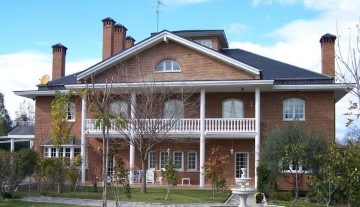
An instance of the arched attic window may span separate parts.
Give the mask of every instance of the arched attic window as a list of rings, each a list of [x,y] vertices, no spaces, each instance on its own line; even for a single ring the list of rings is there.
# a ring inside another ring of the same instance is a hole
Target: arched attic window
[[[176,61],[169,59],[164,59],[166,60],[162,60],[156,67],[156,72],[180,72],[181,70],[180,66]]]

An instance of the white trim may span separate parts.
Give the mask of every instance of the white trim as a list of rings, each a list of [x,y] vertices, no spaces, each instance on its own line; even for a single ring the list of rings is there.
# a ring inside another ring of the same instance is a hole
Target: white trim
[[[254,172],[255,178],[255,188],[257,188],[258,177],[257,168],[259,166],[260,158],[261,140],[260,135],[261,131],[260,128],[261,110],[260,112],[261,105],[260,107],[261,99],[260,88],[257,87],[255,91],[255,131],[256,131],[254,147],[255,147],[254,152],[255,150],[255,169],[254,167],[255,174]]]
[[[143,82],[121,83],[113,83],[110,85],[114,88],[142,88],[145,86],[149,86],[162,87],[166,86],[179,87],[199,87],[222,86],[233,86],[231,87],[240,86],[244,86],[265,85],[263,86],[269,85],[273,85],[274,80],[232,80],[230,81],[185,81],[153,82]],[[73,85],[66,85],[65,87],[69,89],[82,89],[87,88],[88,84],[75,84]],[[105,86],[109,86],[109,84],[103,83],[100,84],[97,84],[91,85],[91,89],[104,88]]]
[[[124,51],[101,62],[89,68],[77,76],[77,80],[80,80],[94,73],[98,73],[102,71],[115,64],[116,62],[125,60],[129,58],[133,55],[145,50],[159,43],[163,42],[167,42],[170,40],[194,49],[194,50],[202,53],[234,66],[240,69],[248,72],[255,75],[260,75],[260,70],[251,66],[224,55],[218,52],[194,42],[178,36],[171,33],[167,31],[164,31],[139,43]]]
[[[146,170],[150,170],[155,171],[156,166],[156,162],[155,161],[156,155],[155,151],[151,151],[149,152],[148,153],[148,169]],[[154,168],[151,168],[150,165],[150,156],[151,152],[153,154]]]
[[[5,138],[14,139],[34,139],[34,135],[9,135]]]
[[[246,154],[246,164],[247,162],[246,171],[247,171],[246,173],[247,177],[251,177],[249,175],[250,170],[249,168],[250,166],[249,159],[250,161],[249,156],[250,153],[249,152],[245,152],[239,151],[241,152],[234,152],[234,178],[236,178],[236,163],[237,165],[236,160],[236,156],[239,154]],[[234,180],[235,182],[235,179]]]
[[[51,96],[55,95],[55,91],[57,90],[50,90],[40,91],[34,90],[31,90],[27,91],[13,91],[15,95],[21,96],[24,97],[33,99],[37,96]],[[62,93],[67,92],[67,90],[58,90]]]
[[[81,156],[83,160],[83,162],[81,165],[81,183],[85,183],[86,169],[86,164],[88,159],[86,151],[86,124],[85,119],[86,121],[87,104],[87,100],[86,95],[83,95],[82,98],[82,102],[81,107],[82,105],[81,118]]]
[[[284,100],[283,101],[283,121],[305,121],[306,101],[300,98],[295,98],[291,97],[293,98],[288,98]],[[303,117],[301,118],[296,118],[295,115],[296,117],[295,108],[296,110],[295,105],[296,105],[295,101],[302,101],[303,107],[302,106]],[[291,108],[292,110],[291,115],[294,117],[290,118],[286,118],[285,115],[285,102],[289,100],[292,100],[292,104]]]
[[[273,88],[275,90],[327,90],[331,91],[335,89],[344,89],[348,88],[344,85],[336,84],[316,84],[311,85],[305,84],[303,85],[274,85]]]
[[[205,186],[205,168],[204,170],[205,162],[205,119],[205,90],[206,89],[202,88],[200,94],[200,151],[200,179],[199,186],[200,188],[204,188]]]

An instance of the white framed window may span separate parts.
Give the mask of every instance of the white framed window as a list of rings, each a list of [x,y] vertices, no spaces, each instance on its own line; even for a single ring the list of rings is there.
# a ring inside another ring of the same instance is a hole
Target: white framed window
[[[49,148],[44,148],[44,155],[45,159],[47,157],[49,157]]]
[[[230,99],[223,101],[222,108],[222,114],[223,118],[243,118],[244,116],[244,106],[243,101],[236,99]]]
[[[148,155],[148,169],[151,170],[155,170],[155,153],[154,151],[150,151]]]
[[[64,148],[60,148],[59,157],[64,157]]]
[[[121,113],[121,114],[124,118],[128,118],[128,106],[127,102],[120,100],[112,102],[111,102],[109,106],[109,112],[112,114],[116,114],[114,115]]]
[[[75,121],[75,105],[76,107],[75,103],[71,102],[68,102],[67,115],[67,119],[68,121],[73,122]]]
[[[245,173],[245,177],[249,177],[249,158],[248,153],[244,152],[240,152],[235,154],[235,178],[240,178],[242,173]],[[246,172],[242,172],[241,169],[242,168],[246,168]]]
[[[193,151],[187,153],[188,157],[187,164],[187,170],[190,171],[196,171],[197,169],[197,152]]]
[[[164,107],[164,118],[169,119],[179,119],[184,118],[184,105],[182,101],[180,100],[169,100],[165,102]]]
[[[181,70],[180,66],[176,61],[169,59],[164,59],[166,60],[162,60],[156,67],[156,72],[180,72]]]
[[[65,157],[70,158],[71,156],[71,148],[65,148]]]
[[[163,169],[165,169],[165,165],[167,160],[169,156],[169,153],[165,151],[161,151],[160,153],[159,162],[159,169],[165,170]]]
[[[204,46],[209,47],[207,48],[212,48],[212,39],[194,39],[193,41]]]
[[[107,173],[109,175],[113,175],[115,171],[115,156],[111,157],[108,158]]]
[[[289,121],[298,120],[305,120],[305,101],[301,99],[295,98],[290,98],[283,101],[283,120]]]
[[[51,148],[50,155],[50,157],[57,157],[57,148]]]
[[[174,151],[173,154],[173,158],[174,168],[180,171],[183,171],[183,159],[184,161],[183,156],[183,152],[179,151]]]
[[[295,172],[300,173],[304,173],[305,171],[305,173],[309,170],[306,167],[306,166],[298,164],[293,160],[292,159],[289,163],[285,164],[284,165],[281,161],[280,164],[280,170],[281,168],[282,172],[289,173],[293,173]]]

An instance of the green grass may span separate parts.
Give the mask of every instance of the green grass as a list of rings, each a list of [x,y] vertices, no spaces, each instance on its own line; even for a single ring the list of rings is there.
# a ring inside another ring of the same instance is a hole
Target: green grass
[[[122,201],[131,202],[162,203],[160,204],[195,203],[224,203],[231,194],[231,191],[220,191],[215,194],[215,197],[212,197],[212,190],[186,189],[174,189],[170,194],[167,201],[164,200],[166,193],[165,185],[163,188],[148,188],[146,193],[141,193],[139,188],[131,188],[131,199],[126,198],[124,194],[120,193]],[[83,187],[83,191],[69,192],[60,193],[59,197],[77,198],[94,199],[101,200],[102,196],[102,191],[94,192],[92,187]],[[27,189],[21,189],[16,193],[16,197],[29,195],[29,194]],[[113,187],[109,189],[108,198],[110,200],[114,200],[115,191]],[[58,197],[55,190],[49,190],[44,196]],[[34,196],[38,196],[39,195],[34,188],[30,194],[30,195]],[[100,190],[102,188],[97,188]]]
[[[290,202],[284,201],[279,201],[275,200],[270,202],[276,205],[284,206],[289,207],[317,207],[326,206],[324,205],[320,205],[311,203],[307,203],[303,201],[292,202],[291,200]]]

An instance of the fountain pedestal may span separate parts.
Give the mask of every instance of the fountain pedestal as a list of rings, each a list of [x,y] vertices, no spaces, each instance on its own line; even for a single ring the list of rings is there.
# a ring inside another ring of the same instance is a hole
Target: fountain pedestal
[[[252,194],[257,191],[256,190],[255,188],[249,188],[244,185],[249,182],[252,179],[244,176],[245,173],[242,173],[241,178],[237,178],[235,179],[236,183],[240,185],[240,187],[231,189],[233,194],[239,195],[240,199],[240,203],[238,207],[248,207],[246,203],[247,197],[251,194]],[[241,168],[242,172],[245,172],[246,168]]]

